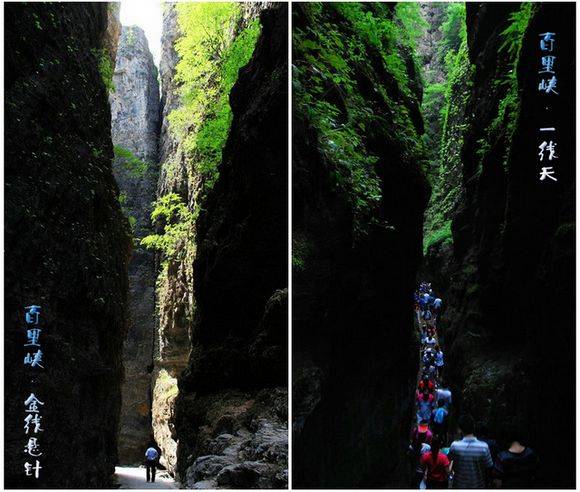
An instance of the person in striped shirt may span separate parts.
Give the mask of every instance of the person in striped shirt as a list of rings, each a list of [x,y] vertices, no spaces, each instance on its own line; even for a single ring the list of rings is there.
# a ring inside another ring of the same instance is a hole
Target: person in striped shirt
[[[460,440],[452,442],[448,456],[452,462],[453,476],[453,488],[466,489],[486,488],[486,481],[493,466],[493,462],[488,445],[482,441],[478,440],[474,435],[475,427],[473,418],[469,415],[464,415],[459,418],[458,425],[460,430],[464,437]]]

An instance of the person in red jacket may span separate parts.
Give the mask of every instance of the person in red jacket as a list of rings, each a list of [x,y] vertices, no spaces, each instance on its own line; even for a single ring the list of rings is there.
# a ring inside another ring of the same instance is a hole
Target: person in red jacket
[[[446,455],[440,451],[441,447],[441,440],[437,437],[433,437],[431,441],[431,449],[422,455],[420,459],[420,463],[425,472],[426,489],[441,489],[448,488],[448,479],[450,471],[450,461]]]
[[[421,379],[418,385],[418,388],[417,397],[419,393],[423,393],[426,388],[428,392],[433,392],[435,389],[435,385],[433,381],[426,378],[422,379]]]

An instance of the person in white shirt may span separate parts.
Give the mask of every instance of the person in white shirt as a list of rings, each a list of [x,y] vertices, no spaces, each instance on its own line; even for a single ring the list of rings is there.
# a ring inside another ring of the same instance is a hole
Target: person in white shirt
[[[440,388],[436,390],[436,394],[435,394],[437,402],[441,400],[444,401],[446,408],[449,409],[452,402],[452,394],[450,390],[446,388]]]

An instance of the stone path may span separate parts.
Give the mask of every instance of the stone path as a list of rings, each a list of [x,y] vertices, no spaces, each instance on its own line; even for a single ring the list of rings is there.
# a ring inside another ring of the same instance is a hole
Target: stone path
[[[414,320],[419,336],[421,340],[419,352],[419,369],[417,377],[417,388],[419,382],[423,378],[424,370],[426,365],[423,360],[424,351],[427,347],[423,339],[423,333],[427,330],[422,330],[422,325],[431,325],[434,329],[435,346],[439,346],[440,342],[439,333],[437,329],[438,314],[433,316],[432,320],[428,321],[424,320],[421,314],[421,309],[416,306]],[[430,378],[435,387],[433,394],[438,389],[442,387],[440,373],[438,370],[434,378]],[[448,440],[443,440],[441,450],[445,455],[449,444]],[[419,488],[424,490],[426,486],[424,478],[420,483]],[[418,411],[418,400],[415,398],[415,410]],[[450,411],[450,405],[446,405],[447,410]],[[435,298],[435,294],[431,291],[431,295]],[[433,409],[437,407],[433,404]],[[418,424],[418,420],[414,420]],[[418,292],[421,292],[419,288]],[[429,426],[431,429],[431,424]]]
[[[139,467],[116,467],[115,478],[119,489],[176,489],[180,487],[178,485],[174,480],[166,471],[161,470],[157,470],[156,477],[156,481],[153,483],[146,482],[146,471],[144,466]]]

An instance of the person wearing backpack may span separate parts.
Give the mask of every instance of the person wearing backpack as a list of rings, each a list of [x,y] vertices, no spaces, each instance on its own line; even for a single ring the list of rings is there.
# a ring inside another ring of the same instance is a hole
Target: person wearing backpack
[[[448,479],[450,471],[450,461],[446,455],[441,450],[441,445],[442,441],[437,437],[434,437],[431,442],[431,449],[427,451],[421,456],[420,463],[425,475],[426,489],[443,489],[448,488]]]
[[[445,402],[442,400],[437,401],[437,408],[432,412],[431,421],[431,427],[435,435],[439,436],[442,440],[446,440],[447,431],[448,415],[449,413],[445,406]]]
[[[159,457],[159,453],[156,448],[154,443],[151,443],[147,450],[145,454],[146,460],[145,459],[146,473],[146,481],[153,483],[155,482],[155,477],[157,465]]]

